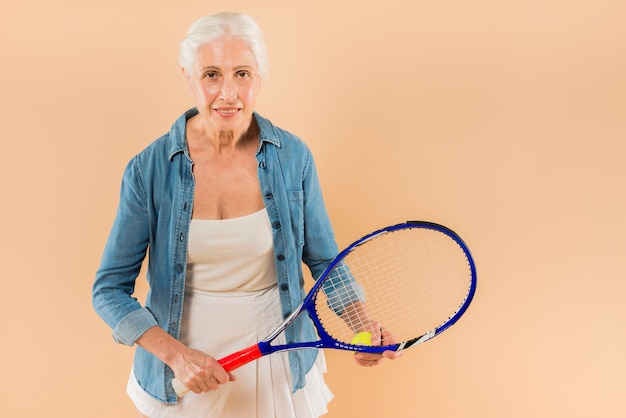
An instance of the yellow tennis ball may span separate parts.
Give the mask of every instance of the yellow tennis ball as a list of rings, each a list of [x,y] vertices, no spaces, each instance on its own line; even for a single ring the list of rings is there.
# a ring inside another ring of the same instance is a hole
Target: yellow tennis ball
[[[355,337],[351,340],[351,344],[358,345],[371,346],[372,344],[371,337],[371,333],[369,332],[360,332],[355,335]]]

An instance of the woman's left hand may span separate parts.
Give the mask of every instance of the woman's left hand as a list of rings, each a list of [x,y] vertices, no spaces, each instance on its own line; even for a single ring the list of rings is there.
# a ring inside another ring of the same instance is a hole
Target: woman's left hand
[[[355,353],[354,358],[356,363],[364,367],[371,367],[379,364],[385,359],[389,359],[393,360],[402,356],[402,351],[385,351],[381,354],[359,352]]]
[[[402,351],[395,351],[387,350],[381,354],[361,352],[355,353],[354,357],[357,364],[366,367],[371,367],[380,364],[385,359],[389,359],[393,360],[400,357],[402,355]],[[396,344],[396,341],[392,334],[387,331],[377,322],[371,322],[370,330],[372,341],[374,346],[387,345],[391,345]]]

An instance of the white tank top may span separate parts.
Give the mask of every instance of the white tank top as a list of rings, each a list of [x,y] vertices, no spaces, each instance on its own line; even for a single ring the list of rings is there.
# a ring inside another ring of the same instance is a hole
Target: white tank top
[[[187,276],[186,286],[188,290],[202,292],[251,291],[259,291],[276,285],[276,278],[271,225],[266,210],[262,209],[258,212],[240,217],[222,220],[208,220],[192,219],[189,232]]]

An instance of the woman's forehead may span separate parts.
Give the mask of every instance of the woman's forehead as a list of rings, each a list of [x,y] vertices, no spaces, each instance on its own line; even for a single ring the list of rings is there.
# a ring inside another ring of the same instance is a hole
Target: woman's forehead
[[[257,68],[257,62],[253,52],[249,45],[243,40],[236,38],[220,38],[220,39],[206,43],[200,46],[196,54],[196,59],[197,63],[201,68],[205,66],[215,66],[219,67],[226,66],[247,66]]]

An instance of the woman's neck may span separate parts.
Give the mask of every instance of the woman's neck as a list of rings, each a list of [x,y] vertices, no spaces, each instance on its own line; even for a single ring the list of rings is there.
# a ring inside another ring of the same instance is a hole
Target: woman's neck
[[[225,131],[214,129],[206,124],[199,118],[191,118],[188,123],[188,132],[187,130],[188,141],[192,141],[196,147],[210,147],[219,153],[237,149],[245,148],[258,142],[258,128],[256,123],[253,119],[246,129],[239,130]]]

